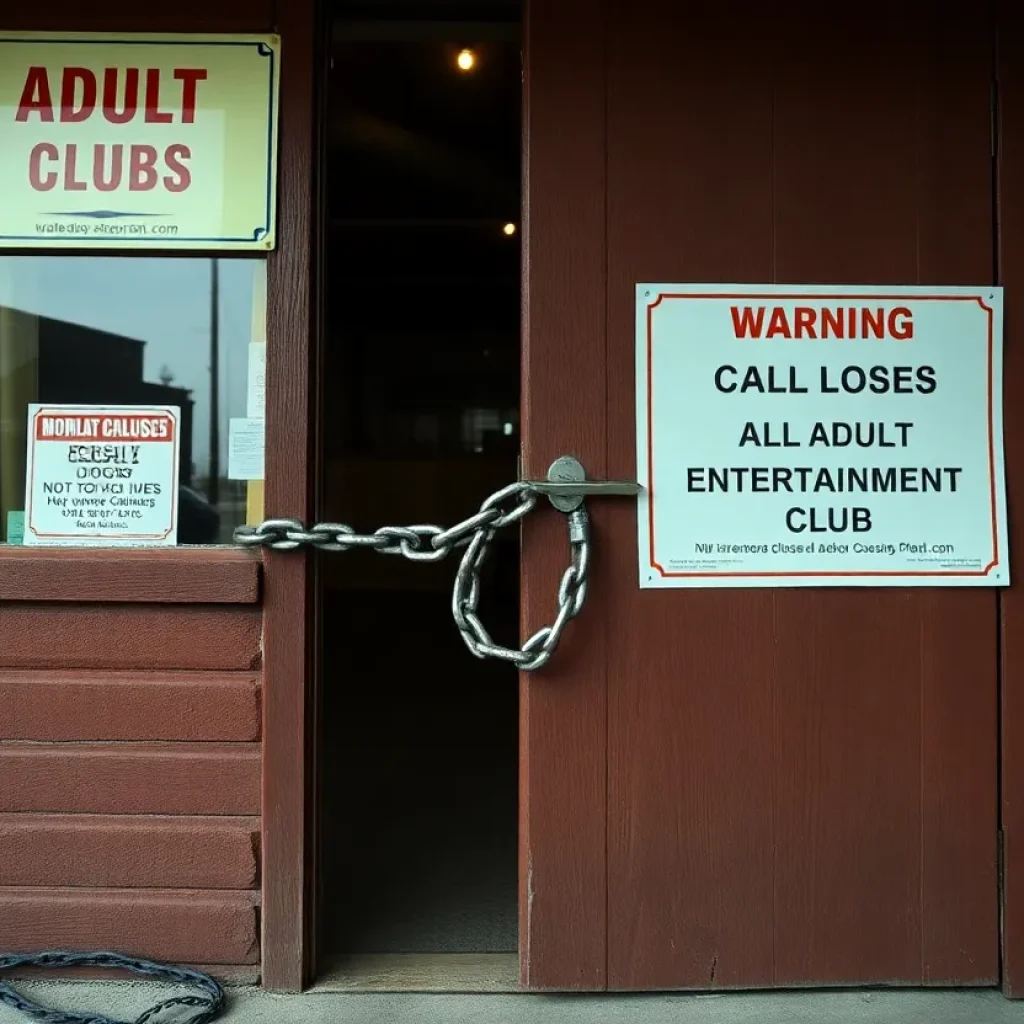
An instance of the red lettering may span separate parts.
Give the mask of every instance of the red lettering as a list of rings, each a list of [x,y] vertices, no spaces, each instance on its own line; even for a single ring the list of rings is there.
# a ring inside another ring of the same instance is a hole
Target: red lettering
[[[38,113],[42,122],[53,122],[54,114],[50,88],[46,67],[33,66],[29,68],[22,94],[18,107],[15,120],[19,122],[27,122],[29,116],[33,111]]]
[[[182,123],[193,123],[197,101],[197,87],[199,82],[207,80],[208,72],[203,69],[174,69],[173,77],[182,82]]]
[[[170,144],[162,152],[152,145],[144,144],[98,143],[85,149],[79,144],[72,143],[59,147],[52,143],[44,142],[33,146],[28,158],[28,178],[31,188],[37,192],[49,192],[59,188],[68,193],[94,191],[101,194],[112,193],[125,188],[134,192],[148,192],[160,187],[173,194],[180,194],[192,186],[193,176],[190,166],[192,151],[188,145],[181,143]]]
[[[41,172],[41,164],[44,156],[53,162],[59,159],[59,152],[54,144],[46,143],[40,143],[33,147],[30,154],[29,163],[29,180],[32,188],[37,191],[44,192],[52,190],[56,186],[58,179],[58,174],[54,171],[48,172],[44,177]]]
[[[788,339],[792,337],[792,333],[784,310],[780,307],[775,307],[772,312],[766,337],[771,338],[777,336],[781,336]]]
[[[797,338],[803,338],[805,331],[808,338],[817,339],[817,333],[815,325],[817,317],[817,311],[809,307],[797,307],[794,312],[795,314],[795,334]]]
[[[109,147],[111,152],[110,171],[108,176],[106,172],[106,156],[107,146],[101,144],[96,146],[94,150],[93,173],[93,182],[98,192],[111,192],[116,190],[121,184],[123,173],[123,144],[114,144]]]
[[[871,310],[865,308],[861,310],[862,320],[861,334],[863,338],[867,338],[869,334],[869,329],[874,336],[878,339],[884,339],[884,310],[880,308],[873,315]]]
[[[731,307],[731,312],[735,336],[740,339],[750,336],[754,338],[760,338],[763,325],[765,311],[764,307],[758,307],[756,313],[749,307],[745,307],[741,310],[736,307]]]
[[[188,146],[181,144],[176,144],[168,147],[165,153],[165,161],[171,173],[163,178],[163,182],[166,189],[172,193],[182,193],[190,186],[192,180],[191,173],[185,162],[191,158],[191,152]]]
[[[911,340],[914,335],[914,328],[911,311],[905,307],[897,307],[889,312],[887,325],[890,335],[897,340]]]
[[[160,75],[160,69],[148,69],[146,73],[145,118],[146,123],[170,123],[173,119],[171,113],[159,111]]]
[[[834,310],[825,308],[821,312],[821,322],[822,338],[827,338],[831,337],[841,339],[845,337],[845,333],[844,322],[841,307]]]
[[[888,337],[898,340],[907,340],[913,337],[914,330],[911,311],[903,306],[887,311],[882,307],[837,306],[832,308],[823,307],[819,310],[811,307],[797,307],[794,311],[794,336],[798,338],[809,337],[816,340],[819,335],[823,339],[876,339],[883,340]],[[766,337],[776,334],[789,337],[785,314],[778,309],[773,312]]]
[[[86,182],[78,180],[76,176],[77,150],[77,145],[70,144],[66,147],[65,156],[64,181],[64,191],[69,192],[86,191],[87,187]]]
[[[106,68],[104,72],[103,97],[103,113],[107,121],[114,124],[124,124],[133,120],[138,108],[139,86],[139,68],[125,68],[124,104],[121,110],[117,110],[118,88],[118,68]]]
[[[157,158],[157,151],[153,146],[137,144],[131,147],[130,171],[129,176],[129,191],[150,191],[157,185],[158,176],[155,166]]]
[[[61,98],[61,111],[60,122],[65,123],[83,122],[88,119],[95,109],[97,97],[97,83],[95,75],[86,68],[64,68],[62,79]],[[79,83],[82,87],[81,104],[76,107],[76,96]]]

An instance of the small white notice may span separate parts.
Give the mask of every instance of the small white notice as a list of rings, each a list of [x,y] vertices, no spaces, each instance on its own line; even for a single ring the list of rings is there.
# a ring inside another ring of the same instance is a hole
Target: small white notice
[[[229,457],[228,478],[234,480],[252,481],[264,479],[265,422],[262,418],[258,419],[244,418],[232,418],[229,422]]]
[[[165,406],[125,407],[32,404],[29,409],[24,545],[76,545],[99,546],[138,545],[175,545],[177,536],[180,436],[178,408]]]
[[[247,418],[252,419],[264,419],[265,413],[266,344],[261,342],[250,342],[249,347],[247,388]]]
[[[828,586],[1005,586],[1009,584],[1002,420],[1002,291],[998,288],[648,285],[637,285],[636,357],[637,465],[643,491],[638,506],[639,571],[641,588]]]

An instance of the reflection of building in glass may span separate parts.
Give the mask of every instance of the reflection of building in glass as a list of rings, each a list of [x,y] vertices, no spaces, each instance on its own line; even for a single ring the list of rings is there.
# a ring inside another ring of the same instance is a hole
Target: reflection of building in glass
[[[46,317],[36,319],[38,360],[35,400],[42,403],[100,405],[166,405],[180,409],[180,435],[179,542],[186,544],[216,543],[218,539],[220,517],[216,509],[193,489],[193,397],[189,389],[144,380],[144,341]]]
[[[189,389],[144,381],[143,376],[145,342],[60,320],[38,317],[38,401],[46,403],[69,403],[95,405],[166,405],[180,408],[181,438],[180,478],[183,485],[191,487],[193,474],[192,443],[193,400]]]

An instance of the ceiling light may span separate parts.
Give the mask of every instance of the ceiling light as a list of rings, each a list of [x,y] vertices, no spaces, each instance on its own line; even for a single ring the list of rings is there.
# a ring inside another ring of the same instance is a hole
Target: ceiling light
[[[507,236],[511,236],[515,234],[517,229],[516,224],[509,222],[504,225],[503,229],[503,233]]]
[[[462,50],[457,54],[456,62],[459,69],[464,72],[468,72],[474,69],[477,60],[476,55],[473,50],[467,48]]]

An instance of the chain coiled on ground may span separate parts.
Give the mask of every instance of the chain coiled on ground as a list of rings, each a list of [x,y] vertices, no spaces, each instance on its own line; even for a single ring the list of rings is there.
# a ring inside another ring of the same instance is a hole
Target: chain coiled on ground
[[[92,953],[49,952],[37,954],[13,955],[0,954],[0,972],[27,967],[59,969],[81,967],[126,970],[145,977],[190,986],[201,991],[202,995],[181,995],[169,998],[148,1009],[136,1018],[132,1024],[201,1024],[207,1024],[221,1013],[225,1005],[224,990],[215,980],[199,972],[108,952]],[[123,1024],[118,1020],[94,1013],[81,1013],[49,1009],[24,997],[7,984],[0,980],[0,1002],[45,1024]],[[186,1016],[176,1014],[159,1021],[155,1019],[174,1008],[190,1008],[197,1011]]]
[[[483,502],[478,512],[448,529],[432,524],[382,527],[370,534],[358,534],[347,524],[321,523],[306,529],[300,521],[292,519],[269,519],[257,526],[240,526],[234,534],[235,543],[284,551],[306,546],[335,553],[367,548],[384,555],[397,555],[415,562],[440,562],[458,548],[464,550],[453,588],[452,607],[453,619],[468,649],[478,658],[496,658],[514,663],[522,671],[534,671],[548,662],[566,626],[581,611],[586,597],[590,558],[590,533],[588,517],[583,506],[568,515],[571,563],[562,576],[558,594],[558,610],[553,622],[534,633],[520,648],[508,648],[494,642],[478,615],[481,569],[489,553],[491,542],[499,530],[519,521],[536,507],[539,495],[527,482],[516,482],[494,493]]]

